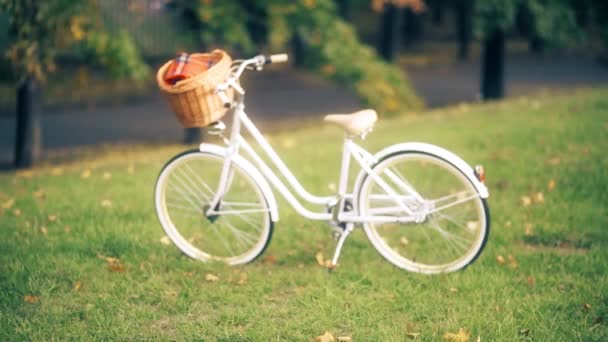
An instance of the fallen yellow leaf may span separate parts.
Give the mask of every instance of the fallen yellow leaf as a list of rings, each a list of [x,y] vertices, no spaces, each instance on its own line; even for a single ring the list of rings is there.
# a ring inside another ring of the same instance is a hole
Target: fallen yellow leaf
[[[237,283],[240,285],[244,285],[246,282],[248,278],[247,274],[245,273],[241,273],[239,277],[239,279]]]
[[[470,332],[469,332],[462,328],[460,328],[458,332],[459,333],[454,333],[446,332],[443,336],[444,341],[449,342],[468,342],[470,338]]]
[[[496,258],[497,262],[502,265],[506,263],[506,262],[503,256],[502,255],[498,255]]]
[[[43,235],[47,235],[48,234],[48,230],[47,227],[43,226],[40,227],[40,231]]]
[[[160,243],[164,245],[171,245],[171,242],[169,238],[170,237],[164,236],[160,239]]]
[[[409,240],[405,237],[402,236],[400,239],[400,243],[405,246],[409,244]]]
[[[532,201],[530,197],[528,196],[523,196],[519,199],[521,199],[521,202],[523,206],[527,206],[531,205]]]
[[[49,220],[47,221],[53,222],[57,220],[57,215],[48,215],[47,219]]]
[[[45,190],[40,189],[38,190],[33,193],[34,197],[38,198],[39,199],[44,199],[46,196],[45,192],[43,191]]]
[[[532,236],[533,234],[533,229],[532,231],[533,225],[530,223],[526,223],[524,226],[525,232],[524,230],[524,235],[527,236]]]
[[[534,194],[533,199],[535,203],[543,203],[544,201],[544,196],[542,192],[538,192]]]
[[[513,255],[509,255],[508,257],[509,261],[509,267],[513,269],[517,268],[518,266],[518,264],[514,256]]]
[[[13,212],[14,215],[17,216],[21,216],[22,213],[20,209],[14,209]]]
[[[528,276],[527,279],[527,284],[530,286],[534,286],[535,284],[535,278],[531,276]]]
[[[101,206],[104,207],[110,207],[112,206],[112,202],[110,200],[106,199],[104,199],[103,201],[102,199]]]
[[[349,336],[340,336],[342,337],[337,337],[337,342],[351,342],[352,340],[353,339]]]
[[[24,301],[28,302],[29,303],[35,303],[39,301],[39,297],[33,295],[29,295],[29,294],[24,296]]]
[[[110,263],[108,264],[108,268],[113,272],[122,273],[126,272],[126,267],[122,264],[119,262],[115,262],[117,263]]]
[[[324,334],[315,338],[315,342],[334,342],[336,341],[334,336],[328,331],[327,330]]]
[[[315,258],[317,262],[320,266],[325,266],[325,262],[324,260],[323,253],[320,251],[315,254]]]
[[[90,177],[92,172],[91,171],[90,169],[86,169],[84,170],[83,170],[81,174],[80,173],[80,177],[83,179],[86,179]]]
[[[561,162],[561,161],[560,157],[556,157],[558,156],[551,158],[547,160],[546,159],[546,163],[550,165],[555,166],[559,165]]]
[[[2,204],[2,209],[9,209],[15,204],[15,200],[14,199],[10,199],[6,201]]]
[[[420,333],[418,332],[408,332],[410,333],[406,333],[406,335],[408,338],[416,340],[420,335]]]
[[[77,281],[74,285],[74,291],[79,291],[82,286],[82,282],[81,281]]]
[[[266,264],[271,264],[269,265],[275,264],[277,260],[275,256],[273,255],[268,255],[264,257],[263,262]]]
[[[455,293],[459,291],[457,290],[459,289],[453,287],[449,288],[449,291],[453,293]]]
[[[215,282],[219,280],[219,278],[218,276],[211,273],[206,273],[205,276],[205,280],[209,282]]]
[[[549,190],[547,191],[551,191],[554,190],[556,185],[556,181],[553,179],[551,179],[548,183],[547,189]]]

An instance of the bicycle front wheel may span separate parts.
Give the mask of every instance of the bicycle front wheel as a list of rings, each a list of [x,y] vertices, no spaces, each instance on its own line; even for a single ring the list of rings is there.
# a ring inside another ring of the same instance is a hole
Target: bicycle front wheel
[[[206,215],[219,187],[220,178],[224,162],[223,156],[195,150],[178,155],[166,164],[160,174],[156,184],[155,195],[156,212],[163,229],[174,244],[183,252],[193,258],[203,261],[219,261],[234,265],[250,262],[263,252],[270,240],[273,228],[268,203],[260,187],[241,166],[232,162],[225,191],[213,215]]]
[[[382,256],[395,265],[406,270],[420,273],[431,274],[451,272],[464,268],[476,259],[481,252],[487,240],[489,232],[489,213],[486,201],[481,197],[472,183],[463,172],[451,163],[437,156],[428,153],[412,151],[403,151],[388,156],[381,160],[372,168],[379,178],[367,175],[361,184],[358,196],[358,209],[361,216],[385,216],[401,218],[401,222],[375,223],[367,222],[362,225],[369,240]]]

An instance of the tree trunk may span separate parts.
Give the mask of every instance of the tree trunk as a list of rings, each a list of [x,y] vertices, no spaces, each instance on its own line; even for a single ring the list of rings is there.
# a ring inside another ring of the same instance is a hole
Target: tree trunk
[[[432,10],[432,21],[433,25],[438,26],[442,25],[444,17],[444,9],[445,5],[443,0],[433,0],[430,5]]]
[[[306,48],[305,42],[298,31],[296,30],[293,34],[291,41],[292,52],[291,55],[293,55],[293,60],[290,55],[290,58],[293,62],[293,67],[300,68],[304,66],[304,56]]]
[[[387,61],[392,61],[396,54],[398,47],[398,34],[400,23],[400,10],[395,5],[389,4],[385,4],[382,15],[380,32],[379,51],[380,55]]]
[[[14,163],[16,168],[27,168],[32,166],[36,163],[40,156],[41,150],[40,96],[40,91],[34,78],[28,77],[18,86],[17,95],[16,112],[17,110],[16,127],[15,158]]]
[[[456,4],[456,11],[457,19],[456,17],[459,46],[458,44],[458,57],[460,60],[464,60],[468,59],[470,51],[470,45],[472,34],[472,0],[458,0]]]
[[[338,13],[345,21],[349,21],[350,20],[351,10],[351,0],[337,0]]]
[[[505,40],[503,30],[497,29],[487,36],[483,42],[482,64],[481,83],[481,92],[483,100],[498,99],[504,97],[504,65],[505,59],[504,54]]]
[[[199,144],[201,143],[203,139],[203,135],[202,130],[203,129],[195,127],[193,128],[185,128],[184,131],[184,144],[186,145]]]
[[[405,8],[403,11],[404,22],[403,25],[403,41],[405,46],[410,46],[420,39],[422,32],[423,28],[421,19],[420,15],[416,13],[410,8]]]

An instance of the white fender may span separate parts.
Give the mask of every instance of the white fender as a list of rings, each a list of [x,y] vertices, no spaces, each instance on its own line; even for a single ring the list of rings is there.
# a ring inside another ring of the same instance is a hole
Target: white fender
[[[489,192],[487,188],[483,183],[479,181],[474,172],[473,168],[469,165],[457,155],[441,147],[427,143],[413,142],[407,142],[393,145],[385,148],[375,154],[370,162],[373,165],[387,156],[399,152],[422,152],[434,155],[452,164],[464,173],[464,174],[471,182],[479,193],[482,198],[489,198]],[[356,183],[357,191],[365,173],[366,172],[361,172]]]
[[[279,220],[278,207],[276,199],[272,190],[265,178],[261,174],[257,168],[246,159],[239,155],[235,155],[232,160],[244,170],[247,172],[260,187],[268,203],[270,211],[271,221],[276,222]],[[209,153],[224,157],[226,156],[228,152],[227,148],[213,144],[202,143],[198,146],[200,151]]]

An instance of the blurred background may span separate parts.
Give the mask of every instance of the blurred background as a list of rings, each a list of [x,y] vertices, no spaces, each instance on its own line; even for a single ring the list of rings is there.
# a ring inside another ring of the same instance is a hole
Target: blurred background
[[[290,65],[268,68],[262,73],[248,75],[244,81],[248,93],[247,112],[268,129],[319,118],[330,112],[347,112],[366,107],[376,108],[381,116],[412,115],[428,108],[564,89],[608,84],[608,2],[601,0],[263,0],[199,0],[0,0],[0,118],[0,165],[4,168],[27,168],[57,152],[93,145],[123,143],[177,143],[194,144],[203,138],[199,129],[181,129],[157,88],[154,74],[158,67],[181,51],[196,52],[222,48],[236,58],[248,58],[257,53],[290,53]]]

